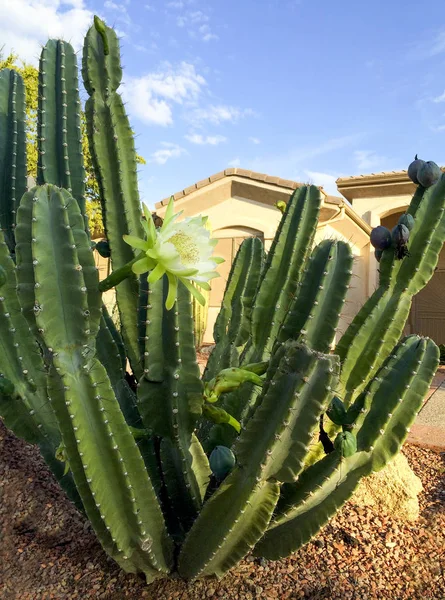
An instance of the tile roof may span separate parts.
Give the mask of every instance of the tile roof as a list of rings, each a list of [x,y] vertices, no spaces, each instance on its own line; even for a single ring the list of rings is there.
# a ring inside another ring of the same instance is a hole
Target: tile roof
[[[305,184],[290,180],[277,177],[240,168],[228,168],[223,171],[221,171],[186,188],[174,194],[173,193],[174,200],[180,199],[214,182],[229,176],[234,176],[241,177],[264,183],[275,185],[292,190],[299,188]],[[338,204],[344,199],[326,195],[326,202]],[[156,209],[169,203],[170,196],[157,203],[156,202]]]
[[[379,180],[396,180],[408,181],[407,170],[400,170],[398,171],[385,171],[377,173],[364,174],[358,175],[354,175],[345,177],[341,177],[336,180],[336,184],[339,186],[344,183],[354,182],[361,183],[365,181],[370,181],[368,182]]]

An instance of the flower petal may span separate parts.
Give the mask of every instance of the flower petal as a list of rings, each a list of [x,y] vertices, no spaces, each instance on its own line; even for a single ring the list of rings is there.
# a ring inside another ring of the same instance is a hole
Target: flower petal
[[[154,283],[160,279],[164,274],[165,270],[164,266],[160,263],[158,263],[155,268],[151,271],[148,277],[148,282],[150,283]]]
[[[146,219],[147,229],[146,227],[148,241],[150,242],[150,247],[155,243],[156,239],[156,227],[155,227],[151,212],[143,202],[143,211]]]
[[[192,285],[188,279],[180,277],[179,279],[202,306],[204,306],[206,302],[204,296]]]
[[[207,291],[210,291],[211,289],[210,285],[205,281],[200,281],[193,279],[195,285]]]
[[[165,306],[168,311],[173,307],[176,300],[177,294],[177,289],[178,281],[177,277],[176,277],[171,274],[167,272],[168,282],[169,282],[168,293]]]
[[[169,221],[172,217],[174,214],[174,196],[172,195],[169,200],[169,201],[164,218],[164,222]]]
[[[149,248],[149,245],[147,241],[142,239],[135,236],[127,235],[123,235],[123,239],[126,243],[135,248],[145,251]]]

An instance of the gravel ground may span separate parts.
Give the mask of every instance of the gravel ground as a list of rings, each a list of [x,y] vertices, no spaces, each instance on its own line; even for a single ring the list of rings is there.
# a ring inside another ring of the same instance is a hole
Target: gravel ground
[[[179,580],[160,581],[148,586],[139,577],[125,574],[103,553],[88,524],[66,499],[35,449],[14,437],[0,424],[0,600],[97,599],[104,600],[143,599],[164,600],[177,598],[181,600],[200,600],[212,598],[227,600],[288,599],[427,600],[445,600],[445,457],[413,446],[405,446],[404,451],[413,469],[423,482],[424,490],[421,496],[421,517],[413,524],[406,524],[367,508],[357,508],[347,504],[322,532],[302,550],[282,561],[272,562],[249,557],[220,581],[212,579],[190,583]]]

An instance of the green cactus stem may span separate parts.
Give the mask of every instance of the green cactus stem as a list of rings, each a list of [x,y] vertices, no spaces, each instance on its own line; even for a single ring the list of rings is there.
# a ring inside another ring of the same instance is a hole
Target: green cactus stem
[[[10,252],[13,253],[15,244],[14,232],[16,213],[21,196],[25,193],[27,184],[26,134],[25,89],[22,77],[15,70],[3,69],[0,73],[0,209],[0,225]]]
[[[383,468],[398,452],[421,405],[438,365],[439,355],[437,346],[430,340],[410,335],[396,348],[392,357],[387,360],[366,390],[366,404],[363,409],[357,432],[357,452],[348,457],[337,452],[333,452],[303,471],[298,481],[282,486],[280,500],[268,531],[255,549],[255,554],[274,560],[286,556],[308,542],[353,493],[361,478]]]
[[[246,554],[264,533],[278,497],[279,487],[277,482],[294,481],[301,470],[311,437],[338,377],[338,362],[335,357],[316,353],[301,345],[290,343],[279,348],[274,362],[279,365],[277,369],[269,368],[267,380],[259,408],[241,435],[234,451],[238,465],[202,509],[183,545],[179,559],[179,571],[184,577],[191,578],[214,574],[220,576]],[[219,522],[215,525],[215,514],[219,514]],[[258,431],[263,432],[259,438]]]
[[[170,501],[178,517],[184,532],[188,530],[201,508],[210,474],[207,458],[199,442],[193,433],[202,411],[203,397],[203,388],[196,359],[190,293],[183,284],[179,282],[176,302],[171,310],[166,310],[165,303],[168,291],[168,280],[166,276],[149,286],[144,297],[147,303],[140,308],[140,319],[145,310],[145,334],[142,340],[145,345],[143,368],[144,375],[138,386],[138,406],[144,425],[155,436],[163,438],[161,446],[161,458],[163,470],[168,469],[167,488]],[[169,479],[176,480],[171,485]]]
[[[79,87],[77,69],[77,57],[71,45],[61,40],[49,40],[42,50],[40,60],[38,93],[39,97],[37,131],[38,153],[37,184],[49,183],[65,189],[77,200],[87,228],[87,218],[85,214],[85,171],[83,162],[81,132]]]
[[[94,169],[98,182],[106,237],[110,246],[112,267],[115,272],[123,267],[128,269],[128,265],[135,257],[132,248],[124,242],[123,235],[130,235],[143,238],[139,197],[137,181],[137,166],[133,135],[121,98],[117,90],[121,82],[122,74],[120,63],[119,45],[116,33],[97,18],[86,35],[83,52],[82,71],[84,84],[89,96],[85,106],[88,141]],[[132,369],[138,380],[142,375],[138,346],[137,306],[138,302],[138,281],[134,273],[128,273],[118,286],[113,280],[112,286],[116,286],[116,296],[125,344]]]

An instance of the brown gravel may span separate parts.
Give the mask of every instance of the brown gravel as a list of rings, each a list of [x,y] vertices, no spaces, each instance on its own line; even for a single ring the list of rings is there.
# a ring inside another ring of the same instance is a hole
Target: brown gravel
[[[104,600],[143,599],[164,600],[176,598],[180,600],[201,600],[209,598],[228,600],[289,599],[426,600],[445,600],[445,457],[413,446],[406,446],[404,451],[413,469],[423,482],[424,490],[421,496],[421,517],[413,524],[402,523],[386,515],[347,505],[314,540],[299,552],[282,561],[274,562],[249,558],[234,569],[221,581],[210,580],[187,583],[180,580],[160,581],[148,587],[139,577],[125,574],[103,553],[88,524],[65,498],[35,449],[14,437],[0,424],[0,600],[97,599]]]

